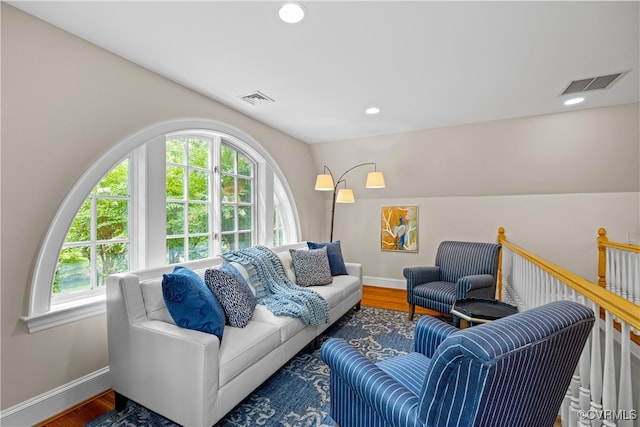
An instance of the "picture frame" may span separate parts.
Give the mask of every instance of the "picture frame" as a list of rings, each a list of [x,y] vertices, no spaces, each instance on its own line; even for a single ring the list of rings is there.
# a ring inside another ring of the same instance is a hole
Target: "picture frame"
[[[414,253],[418,252],[418,206],[381,206],[381,213],[380,231],[381,231],[380,243],[382,251],[388,251]]]

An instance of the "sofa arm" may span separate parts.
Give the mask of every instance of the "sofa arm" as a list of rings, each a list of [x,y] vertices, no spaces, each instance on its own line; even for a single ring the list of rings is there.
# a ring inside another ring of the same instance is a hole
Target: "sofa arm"
[[[362,283],[362,264],[358,263],[355,263],[345,262],[345,265],[347,272],[348,275],[355,276],[360,278],[360,282]]]
[[[107,319],[110,374],[113,389],[122,395],[185,426],[195,426],[210,425],[217,399],[219,363],[218,359],[220,343],[216,336],[183,328],[161,321],[148,319],[140,311],[144,311],[137,277],[129,273],[118,277],[110,277],[107,281]],[[190,396],[185,401],[184,396]]]
[[[456,299],[462,299],[471,297],[484,298],[495,298],[495,294],[496,278],[489,274],[483,274],[481,275],[473,275],[465,276],[459,279],[456,284]]]
[[[419,398],[404,386],[382,370],[343,340],[332,338],[323,344],[321,350],[321,356],[330,368],[330,382],[332,417],[341,425],[348,426],[357,425],[358,421],[372,416],[386,425],[407,427],[421,425],[418,420],[418,410]]]
[[[414,350],[430,358],[432,357],[435,351],[442,341],[444,341],[450,334],[460,330],[449,324],[430,316],[421,316],[416,323],[414,345]]]

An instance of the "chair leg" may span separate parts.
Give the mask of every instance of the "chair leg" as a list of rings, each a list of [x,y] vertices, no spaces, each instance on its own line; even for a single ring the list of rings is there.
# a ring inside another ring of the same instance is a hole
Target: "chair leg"
[[[114,392],[115,400],[115,407],[116,411],[120,411],[124,409],[126,407],[128,400],[128,398],[117,392]]]
[[[414,316],[415,310],[415,304],[410,304],[409,307],[408,318],[411,322],[412,321]]]

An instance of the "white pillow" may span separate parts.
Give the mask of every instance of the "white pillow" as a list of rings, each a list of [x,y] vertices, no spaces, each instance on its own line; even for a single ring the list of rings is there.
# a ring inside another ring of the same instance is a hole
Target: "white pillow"
[[[296,277],[292,261],[291,253],[288,251],[277,252],[277,256],[278,256],[283,266],[285,272],[288,278],[292,283],[296,284]]]

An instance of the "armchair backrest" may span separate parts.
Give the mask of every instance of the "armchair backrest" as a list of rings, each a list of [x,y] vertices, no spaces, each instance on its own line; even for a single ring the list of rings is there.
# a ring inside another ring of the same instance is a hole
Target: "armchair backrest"
[[[500,245],[492,243],[451,241],[444,241],[440,243],[437,251],[435,265],[440,267],[441,273],[440,280],[448,282],[456,282],[461,277],[471,275],[490,274],[496,278],[498,265],[498,256],[500,249]]]
[[[569,385],[583,348],[594,323],[593,311],[580,304],[567,301],[551,303],[489,323],[473,327],[451,334],[436,348],[422,391],[419,418],[429,426],[552,426]]]

